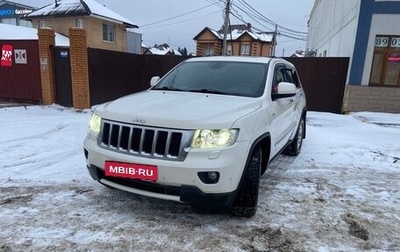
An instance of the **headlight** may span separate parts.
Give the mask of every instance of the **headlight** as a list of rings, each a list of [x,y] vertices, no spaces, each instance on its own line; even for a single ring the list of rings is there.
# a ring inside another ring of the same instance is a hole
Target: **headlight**
[[[98,134],[100,131],[101,121],[101,117],[93,113],[91,116],[89,124],[89,129],[95,133]]]
[[[215,129],[211,130],[207,129],[202,129],[204,130],[197,130],[195,131],[193,140],[191,146],[194,148],[207,148],[226,147],[231,145],[234,144],[237,138],[238,134],[238,129]]]

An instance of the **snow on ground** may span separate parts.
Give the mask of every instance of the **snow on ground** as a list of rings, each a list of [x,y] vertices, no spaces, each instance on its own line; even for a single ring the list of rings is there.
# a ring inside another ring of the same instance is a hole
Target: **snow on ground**
[[[91,179],[85,167],[82,145],[90,115],[89,111],[78,112],[57,105],[4,108],[0,109],[0,251],[232,251],[400,251],[400,114],[362,112],[343,115],[309,112],[307,119],[307,134],[301,154],[295,158],[281,155],[272,162],[267,172],[262,178],[258,213],[251,219],[234,218],[226,215],[196,215],[187,205],[144,197],[106,188]]]

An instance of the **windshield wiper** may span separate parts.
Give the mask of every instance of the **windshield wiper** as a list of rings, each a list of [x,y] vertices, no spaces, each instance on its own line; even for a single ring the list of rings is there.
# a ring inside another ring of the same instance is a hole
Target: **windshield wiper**
[[[203,93],[218,94],[227,94],[218,90],[212,89],[208,89],[204,88],[202,89],[192,90],[188,90],[186,91],[193,92]]]

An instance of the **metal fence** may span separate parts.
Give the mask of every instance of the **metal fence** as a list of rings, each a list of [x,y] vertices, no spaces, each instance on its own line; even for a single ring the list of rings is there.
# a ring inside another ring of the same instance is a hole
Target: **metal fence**
[[[307,109],[310,111],[314,111],[338,113],[342,113],[342,105],[345,89],[349,62],[349,58],[341,57],[312,57],[308,58],[284,58],[293,63],[297,68],[307,99]]]
[[[134,93],[149,88],[151,77],[157,75],[162,76],[177,64],[187,58],[187,57],[169,55],[165,56],[153,55],[141,55],[88,48],[90,94],[91,100],[91,105],[98,104],[112,100],[128,94]]]
[[[179,63],[189,57],[169,55],[164,56],[158,55],[141,55],[97,49],[88,48],[89,81],[91,105],[99,104],[108,101],[149,88],[150,78],[157,75],[162,76]],[[296,66],[307,96],[307,110],[337,113],[342,113],[342,105],[346,82],[349,58],[285,58]],[[0,66],[0,99],[11,101],[23,101],[35,103],[40,103],[42,99],[41,87],[40,64],[37,40],[28,41],[0,40],[0,45],[10,45],[20,53],[22,58],[18,63],[14,61],[12,66]],[[55,73],[58,102],[65,106],[72,106],[70,71],[67,60],[68,48],[56,48],[53,52],[55,60]]]
[[[0,68],[0,99],[10,101],[36,103],[40,103],[42,99],[41,86],[40,63],[39,57],[38,42],[37,40],[0,40],[0,48],[9,48],[11,53],[8,64],[4,64],[3,59]]]

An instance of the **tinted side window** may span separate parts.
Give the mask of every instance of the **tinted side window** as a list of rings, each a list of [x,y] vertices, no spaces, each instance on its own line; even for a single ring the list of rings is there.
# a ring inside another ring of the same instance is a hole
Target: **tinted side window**
[[[277,65],[275,68],[274,73],[272,85],[272,94],[273,94],[277,92],[278,84],[281,82],[285,81],[284,72],[284,66],[282,65]]]
[[[297,88],[300,88],[301,87],[301,83],[296,71],[293,71],[292,77],[293,81],[294,85],[295,84]]]
[[[285,82],[294,83],[292,77],[292,71],[293,73],[292,69],[288,68],[283,68],[285,69],[282,69],[285,81]]]

